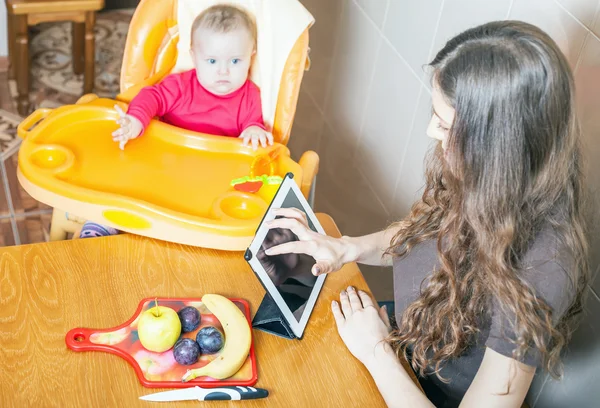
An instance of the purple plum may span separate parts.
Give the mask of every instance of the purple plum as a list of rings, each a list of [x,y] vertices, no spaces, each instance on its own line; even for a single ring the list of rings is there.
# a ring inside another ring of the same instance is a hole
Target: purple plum
[[[199,312],[196,308],[191,306],[187,306],[178,311],[178,315],[181,322],[182,332],[185,333],[193,331],[199,326],[201,321],[201,317]]]
[[[180,338],[176,343],[173,348],[173,353],[175,361],[180,364],[185,365],[189,365],[193,364],[197,362],[201,352],[199,345],[193,340],[188,338]]]
[[[216,327],[208,326],[203,328],[198,332],[196,337],[196,341],[200,347],[202,353],[210,354],[218,352],[222,348],[224,344],[224,336]]]

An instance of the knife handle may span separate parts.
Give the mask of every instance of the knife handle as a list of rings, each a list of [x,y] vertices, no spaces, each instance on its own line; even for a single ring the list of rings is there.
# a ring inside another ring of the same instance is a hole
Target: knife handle
[[[218,391],[221,389],[225,389],[231,392],[231,391],[239,393],[240,397],[239,399],[244,400],[264,398],[268,396],[268,392],[266,389],[250,387],[233,386],[229,387],[220,387],[210,391],[205,395],[203,399],[204,401],[215,400],[233,400],[230,393]]]

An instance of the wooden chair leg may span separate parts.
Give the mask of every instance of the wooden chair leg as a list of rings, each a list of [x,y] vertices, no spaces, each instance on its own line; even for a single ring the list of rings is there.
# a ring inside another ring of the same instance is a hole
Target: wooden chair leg
[[[18,96],[18,103],[17,107],[20,115],[25,116],[29,114],[30,107],[29,98],[30,79],[29,64],[29,43],[27,15],[16,15],[12,17],[12,23],[15,36],[15,47],[17,66],[15,69],[16,73]]]
[[[15,35],[13,19],[14,17],[10,14],[8,14],[7,17],[8,45],[9,68],[8,75],[8,79],[13,81],[16,77],[16,70],[15,65],[16,67],[15,42]]]
[[[84,55],[85,43],[84,39],[85,35],[85,23],[72,22],[72,62],[73,72],[77,75],[84,74]]]
[[[85,23],[85,62],[84,85],[84,94],[92,92],[94,87],[95,67],[95,39],[94,34],[95,16],[95,12],[86,12]]]

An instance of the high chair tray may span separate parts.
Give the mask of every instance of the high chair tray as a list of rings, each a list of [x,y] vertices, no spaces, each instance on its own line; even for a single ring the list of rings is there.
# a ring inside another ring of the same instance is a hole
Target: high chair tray
[[[207,135],[181,129],[156,120],[152,121],[142,136],[128,142],[123,151],[112,139],[111,133],[117,129],[118,112],[113,107],[118,102],[108,99],[96,99],[88,103],[64,106],[53,110],[40,108],[23,121],[18,128],[19,135],[24,139],[20,149],[18,178],[22,186],[31,196],[39,201],[82,218],[132,233],[183,244],[226,250],[242,250],[247,247],[276,190],[271,186],[264,186],[256,193],[235,190],[230,184],[232,180],[251,175],[275,175],[283,177],[287,172],[293,173],[297,184],[302,182],[301,166],[291,159],[289,151],[284,145],[278,144],[254,151],[241,143],[241,139]],[[126,104],[118,103],[126,111]]]

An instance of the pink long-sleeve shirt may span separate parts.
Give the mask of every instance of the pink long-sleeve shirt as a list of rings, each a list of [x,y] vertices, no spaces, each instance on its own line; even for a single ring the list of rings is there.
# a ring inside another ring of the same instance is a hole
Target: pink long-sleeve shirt
[[[181,128],[214,135],[237,137],[247,128],[252,125],[265,129],[263,118],[259,88],[249,80],[238,90],[227,95],[215,95],[204,88],[197,79],[195,69],[184,72],[170,75],[164,78],[159,84],[143,88],[129,105],[127,113],[139,119],[145,130],[153,117],[158,116],[162,121]]]

